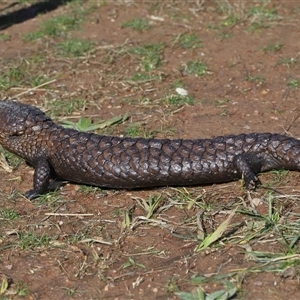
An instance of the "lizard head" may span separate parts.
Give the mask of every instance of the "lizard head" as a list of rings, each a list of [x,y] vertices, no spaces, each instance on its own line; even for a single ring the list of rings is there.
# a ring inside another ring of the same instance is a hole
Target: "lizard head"
[[[28,105],[9,100],[0,101],[0,143],[10,136],[18,136],[22,135],[26,132],[39,130],[43,128],[43,122],[52,120],[44,114],[41,110],[35,107]]]

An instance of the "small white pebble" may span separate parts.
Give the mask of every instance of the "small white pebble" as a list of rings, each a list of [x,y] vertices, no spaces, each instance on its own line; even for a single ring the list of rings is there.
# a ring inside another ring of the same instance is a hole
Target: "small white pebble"
[[[187,96],[188,94],[187,90],[186,90],[182,88],[176,88],[176,92],[180,95],[183,96]]]
[[[260,198],[253,198],[252,201],[253,205],[257,207],[258,206],[263,204],[263,200]]]
[[[150,18],[151,19],[155,21],[159,21],[163,22],[165,19],[162,17],[151,15]]]

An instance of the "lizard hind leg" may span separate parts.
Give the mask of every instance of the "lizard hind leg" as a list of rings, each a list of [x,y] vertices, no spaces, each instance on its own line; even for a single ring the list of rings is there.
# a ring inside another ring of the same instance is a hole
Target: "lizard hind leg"
[[[261,159],[255,155],[249,154],[241,154],[236,157],[234,161],[234,166],[241,177],[243,177],[245,186],[248,190],[255,190],[256,187],[261,183],[257,175],[255,175],[261,171],[262,162],[261,164]]]

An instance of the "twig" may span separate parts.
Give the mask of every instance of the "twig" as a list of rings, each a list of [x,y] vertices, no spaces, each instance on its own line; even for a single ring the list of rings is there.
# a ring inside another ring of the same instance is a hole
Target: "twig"
[[[110,242],[98,239],[90,238],[86,238],[88,239],[85,239],[79,242],[82,243],[90,243],[90,242],[94,243],[98,243],[106,245],[114,245]]]
[[[79,216],[81,217],[94,216],[94,214],[81,214],[65,213],[45,213],[46,216]]]
[[[39,88],[50,84],[57,81],[55,80],[57,79],[53,79],[53,80],[46,82],[40,85],[29,89],[19,94],[18,94],[12,98],[17,98],[21,96],[22,95],[26,94],[32,91],[39,89]]]

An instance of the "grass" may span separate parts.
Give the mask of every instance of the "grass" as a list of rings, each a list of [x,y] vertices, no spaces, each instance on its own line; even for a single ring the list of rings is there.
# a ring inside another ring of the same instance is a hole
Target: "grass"
[[[5,209],[0,209],[0,219],[8,220],[12,221],[13,220],[17,220],[19,218],[19,214],[13,210],[12,210],[8,208],[3,208]]]
[[[63,288],[66,292],[66,296],[68,297],[72,297],[71,298],[75,296],[78,292],[78,289],[76,288],[65,288],[67,287]]]
[[[16,295],[21,296],[19,297],[24,297],[28,295],[29,293],[29,288],[26,283],[22,281],[17,281],[15,285]]]
[[[75,233],[74,233],[68,237],[68,243],[71,244],[75,244],[88,238],[88,234],[87,230],[83,230],[85,229],[79,231]]]
[[[45,247],[49,246],[49,241],[50,243],[51,238],[45,234],[39,235],[37,235],[35,231],[24,231],[18,233],[19,242],[19,246],[21,250],[27,250],[36,248]]]
[[[11,35],[6,33],[0,33],[0,41],[4,41],[3,42],[7,41],[11,39]]]
[[[104,194],[105,196],[106,192],[99,187],[90,186],[86,185],[80,185],[80,187],[78,191],[81,193],[86,194],[91,194],[95,195],[98,194]]]
[[[80,39],[76,38],[72,38],[65,41],[59,43],[55,46],[58,51],[58,54],[65,57],[74,57],[87,56],[90,52],[94,50],[95,46],[94,42],[87,40]]]
[[[14,169],[18,168],[20,165],[24,160],[21,158],[2,148],[0,153],[2,154],[3,162],[7,167],[7,170],[11,171]]]
[[[72,128],[82,132],[87,132],[102,129],[125,122],[128,118],[128,114],[126,113],[122,116],[116,116],[109,119],[96,122],[93,122],[90,118],[86,118],[82,117],[76,122],[65,120],[63,122],[64,127],[68,128]]]
[[[295,57],[284,57],[278,61],[277,65],[283,65],[287,66],[288,70],[289,69],[294,66],[298,64],[299,60],[298,55]]]
[[[249,31],[257,31],[269,27],[272,21],[280,19],[280,17],[277,12],[276,8],[269,8],[268,5],[270,1],[265,1],[257,5],[248,7],[246,1],[237,1],[233,2],[225,1],[218,1],[217,2],[217,9],[216,9],[219,14],[225,15],[225,19],[221,22],[221,26],[232,27],[236,25],[241,23],[246,24]]]
[[[298,89],[300,86],[300,80],[298,79],[290,79],[289,81],[288,79],[287,86],[293,89]]]
[[[218,99],[214,101],[215,105],[219,107],[224,107],[225,105],[225,108],[230,101],[230,99],[226,98],[220,98],[222,99]]]
[[[46,205],[53,208],[59,207],[63,201],[62,197],[61,196],[57,190],[54,190],[42,195],[38,198],[34,202],[40,205]],[[57,187],[59,187],[59,183],[57,181]]]
[[[131,123],[125,130],[125,135],[129,137],[138,137],[149,138],[153,138],[154,134],[158,132],[154,130],[150,131],[146,130],[142,124],[140,123]]]
[[[46,20],[39,25],[39,29],[34,32],[31,32],[24,35],[23,40],[26,42],[28,42],[36,40],[47,37],[53,37],[51,38],[59,37],[63,36],[64,37],[68,35],[70,31],[80,29],[80,26],[85,19],[86,14],[90,13],[93,9],[93,5],[89,6],[82,6],[81,1],[71,1],[68,5],[72,10],[66,14],[59,15]]]
[[[229,32],[225,32],[221,31],[218,35],[219,38],[224,39],[228,39],[233,37],[233,33]]]
[[[149,23],[147,19],[138,18],[134,18],[122,24],[121,28],[130,28],[136,31],[141,32],[148,30],[150,27]]]
[[[144,82],[157,81],[161,81],[161,77],[162,76],[158,75],[144,72],[137,72],[132,75],[131,80],[135,82]]]
[[[79,29],[79,25],[83,20],[75,15],[61,15],[63,16],[58,16],[47,20],[42,23],[37,31],[31,33],[25,34],[23,40],[26,42],[32,41],[46,37],[56,37],[65,35],[68,32],[72,30]]]
[[[207,74],[208,70],[208,66],[206,64],[199,61],[188,61],[186,65],[184,66],[183,70],[186,74],[190,75],[191,74],[198,75],[196,76],[200,77],[204,75]]]
[[[65,99],[55,99],[50,101],[46,101],[45,105],[49,110],[52,116],[56,117],[61,116],[68,116],[74,113],[74,112],[78,112],[82,113],[85,109],[86,105],[86,101],[82,99],[74,98],[76,99],[69,99],[71,100]]]
[[[0,89],[7,90],[11,88],[11,87],[22,86],[36,87],[50,80],[41,70],[36,71],[36,70],[33,71],[34,66],[30,65],[28,61],[22,60],[9,67],[7,65],[5,70],[0,71]]]
[[[143,68],[143,71],[148,72],[149,72],[155,69],[160,65],[161,61],[161,56],[164,46],[161,42],[156,44],[148,44],[141,46],[131,48],[129,52],[139,57],[140,57],[140,62]]]
[[[264,5],[259,5],[257,6],[253,6],[248,9],[247,13],[250,18],[252,18],[252,22],[255,22],[260,23],[266,20],[271,19],[276,19],[278,16],[277,12],[275,8],[268,8]]]
[[[264,52],[273,53],[280,51],[283,48],[283,44],[278,42],[276,43],[271,43],[264,47],[263,46],[263,50]]]
[[[130,257],[129,257],[127,262],[125,262],[122,266],[123,270],[124,269],[132,267],[136,267],[140,268],[145,269],[145,266],[142,264],[138,263],[133,259]]]
[[[195,103],[195,99],[191,96],[187,95],[188,96],[184,96],[177,94],[173,94],[166,96],[163,100],[163,102],[171,105],[175,105],[178,106],[186,104],[192,105]]]
[[[164,43],[157,43],[153,44],[147,44],[139,46],[132,47],[128,52],[138,58],[139,67],[137,72],[136,72],[131,76],[131,80],[135,82],[161,81],[162,79],[161,74],[157,70],[161,63],[161,56],[163,52],[164,47]]]
[[[182,300],[198,299],[203,300],[207,299],[214,300],[220,300],[233,299],[233,298],[237,293],[237,289],[233,284],[228,281],[226,281],[224,285],[225,285],[225,289],[219,290],[212,293],[205,293],[202,288],[197,288],[190,293],[188,292],[178,292],[174,293],[180,298],[178,299]]]
[[[164,199],[161,194],[159,195],[150,195],[148,199],[146,200],[142,198],[141,199],[137,199],[137,201],[139,205],[146,213],[146,219],[148,219],[152,218],[162,205],[164,201]]]
[[[257,83],[261,83],[265,82],[265,78],[261,75],[249,75],[244,79],[247,81]]]
[[[193,34],[182,34],[179,36],[180,37],[176,39],[179,44],[181,48],[186,49],[198,48],[202,47],[202,44],[198,36],[199,35]]]

